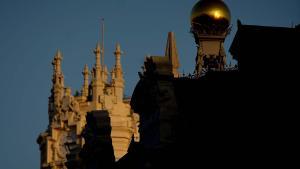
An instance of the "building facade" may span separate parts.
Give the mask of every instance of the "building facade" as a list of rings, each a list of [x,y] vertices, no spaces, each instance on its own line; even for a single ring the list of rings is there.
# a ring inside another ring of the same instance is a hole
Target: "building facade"
[[[238,60],[238,67],[228,69],[226,62],[226,53],[224,47],[224,41],[230,30],[231,14],[226,4],[220,0],[200,0],[193,8],[191,18],[191,32],[194,36],[197,49],[195,69],[194,73],[186,76],[179,73],[178,69],[180,65],[174,33],[169,33],[164,56],[150,56],[145,59],[143,71],[139,73],[140,79],[137,84],[130,100],[123,98],[124,82],[121,63],[121,48],[117,43],[115,53],[116,62],[111,74],[110,82],[108,82],[108,71],[102,60],[103,48],[98,44],[94,51],[96,63],[90,72],[86,65],[83,71],[83,86],[79,95],[73,96],[70,88],[64,87],[64,78],[61,68],[62,55],[58,50],[53,61],[53,71],[51,95],[49,99],[49,128],[38,137],[41,153],[41,169],[60,169],[64,168],[73,169],[147,169],[168,168],[221,167],[260,166],[263,161],[269,163],[266,159],[270,152],[276,154],[276,145],[271,144],[273,140],[266,139],[272,126],[267,123],[275,113],[269,109],[277,105],[282,105],[287,112],[289,106],[285,106],[278,97],[278,93],[289,94],[295,92],[294,88],[288,92],[277,83],[278,77],[287,79],[291,82],[287,75],[295,75],[288,72],[292,68],[297,69],[296,65],[291,67],[291,61],[281,56],[298,56],[295,40],[299,39],[299,28],[284,28],[266,27],[238,24],[238,31],[230,49],[234,59]],[[285,69],[279,72],[279,65]],[[275,91],[269,87],[274,85]],[[252,58],[259,57],[260,61]]]
[[[52,64],[53,66],[52,85],[51,94],[49,98],[48,106],[49,124],[47,129],[39,135],[37,141],[40,147],[41,165],[40,169],[62,169],[67,168],[66,165],[71,160],[78,160],[80,151],[85,143],[82,133],[86,125],[86,116],[88,112],[99,111],[107,112],[110,119],[111,132],[111,136],[115,159],[117,160],[127,153],[128,146],[132,140],[138,141],[139,137],[138,133],[137,124],[139,120],[139,116],[132,112],[129,104],[130,98],[124,98],[124,82],[121,60],[121,49],[118,43],[114,52],[115,58],[115,65],[110,73],[111,77],[109,79],[109,72],[101,57],[104,52],[103,47],[98,43],[94,51],[96,62],[91,71],[86,64],[82,72],[83,78],[83,85],[80,93],[72,95],[71,89],[64,86],[64,76],[61,67],[62,57],[62,53],[58,50],[54,57]]]

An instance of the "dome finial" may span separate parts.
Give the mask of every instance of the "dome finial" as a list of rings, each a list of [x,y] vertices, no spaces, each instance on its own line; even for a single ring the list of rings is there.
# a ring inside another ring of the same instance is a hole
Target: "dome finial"
[[[195,25],[207,25],[205,26],[214,25],[222,25],[222,27],[226,27],[226,29],[229,25],[231,20],[231,16],[230,11],[226,4],[221,0],[201,0],[197,3],[196,3],[192,10],[191,14],[191,18],[190,18],[192,26]]]

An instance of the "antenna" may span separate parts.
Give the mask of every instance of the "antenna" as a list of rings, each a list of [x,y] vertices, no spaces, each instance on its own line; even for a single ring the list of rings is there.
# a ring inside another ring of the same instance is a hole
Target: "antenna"
[[[101,48],[102,60],[102,64],[104,67],[104,18],[101,19],[101,23],[102,31],[101,29],[102,35],[102,44]]]

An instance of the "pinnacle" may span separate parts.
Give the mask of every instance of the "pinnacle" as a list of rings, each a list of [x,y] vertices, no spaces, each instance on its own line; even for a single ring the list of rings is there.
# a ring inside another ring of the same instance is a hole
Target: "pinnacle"
[[[115,55],[116,54],[122,54],[121,48],[119,43],[116,43]]]
[[[88,65],[86,63],[84,67],[84,72],[89,72]]]
[[[55,58],[59,58],[62,59],[62,54],[60,50],[61,49],[57,49],[55,56]]]
[[[175,37],[174,32],[169,32],[168,34],[168,38],[166,47],[165,56],[167,56],[171,62],[174,66],[175,67],[179,67],[178,55],[177,50]]]
[[[101,49],[101,44],[98,42],[95,49],[98,51],[102,50]]]
[[[95,55],[96,54],[101,52],[101,45],[98,41],[94,50]]]

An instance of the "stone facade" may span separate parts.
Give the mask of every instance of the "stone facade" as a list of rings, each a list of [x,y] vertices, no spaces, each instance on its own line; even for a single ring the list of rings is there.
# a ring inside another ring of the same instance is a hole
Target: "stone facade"
[[[70,88],[64,86],[64,77],[61,68],[62,55],[60,51],[57,52],[52,63],[53,67],[52,85],[51,94],[49,98],[48,112],[49,116],[49,124],[47,130],[39,135],[37,141],[39,145],[41,154],[41,169],[60,169],[67,168],[66,164],[73,160],[78,162],[80,151],[85,143],[82,134],[82,132],[86,125],[86,116],[88,112],[103,110],[108,113],[110,119],[111,131],[111,136],[115,159],[117,160],[127,153],[128,147],[133,137],[138,142],[139,136],[137,126],[139,120],[139,116],[132,112],[129,104],[130,99],[124,97],[124,81],[121,63],[121,49],[119,44],[116,45],[116,49],[114,53],[116,60],[115,65],[111,73],[111,77],[108,83],[108,72],[107,68],[101,61],[101,56],[104,52],[103,47],[98,43],[94,51],[96,63],[90,72],[86,64],[83,71],[83,85],[80,93],[73,96]],[[91,76],[91,81],[88,80]]]

